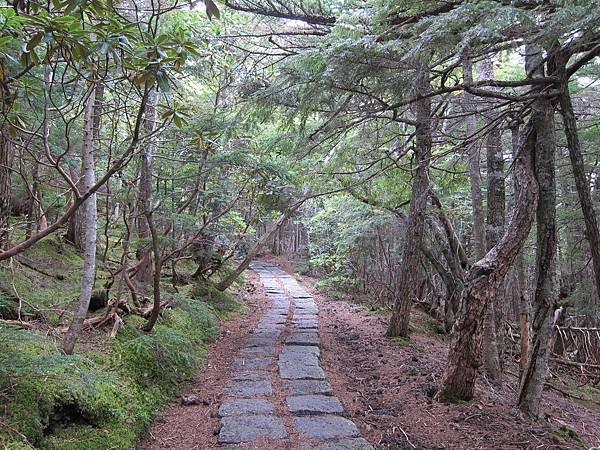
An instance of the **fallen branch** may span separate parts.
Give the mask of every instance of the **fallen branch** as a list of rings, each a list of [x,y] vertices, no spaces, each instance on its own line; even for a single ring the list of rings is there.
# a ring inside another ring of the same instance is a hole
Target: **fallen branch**
[[[38,330],[40,327],[40,322],[30,322],[18,320],[14,320],[0,319],[0,323],[5,324],[17,326],[26,329],[34,330]]]
[[[598,401],[591,399],[587,399],[568,392],[554,385],[549,382],[545,382],[544,385],[562,394],[567,397],[578,400],[586,402],[590,402],[596,404],[596,405],[600,405],[600,401]]]
[[[41,269],[37,267],[32,263],[28,262],[21,254],[20,257],[16,258],[19,263],[24,266],[28,268],[45,276],[56,279],[60,281],[64,280],[64,278],[65,278],[63,274],[52,274]]]
[[[31,444],[28,440],[26,436],[21,433],[16,429],[10,425],[2,421],[0,421],[0,427],[1,427],[7,430],[14,435],[18,437],[21,441],[27,445],[31,446],[33,448]]]
[[[568,360],[561,358],[553,358],[553,361],[557,362],[561,364],[578,367],[583,368],[600,369],[600,365],[595,364],[583,363]]]

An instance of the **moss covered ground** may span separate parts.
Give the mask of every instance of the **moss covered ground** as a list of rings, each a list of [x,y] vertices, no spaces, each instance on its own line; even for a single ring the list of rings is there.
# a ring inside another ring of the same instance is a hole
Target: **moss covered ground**
[[[14,287],[23,301],[22,315],[32,314],[41,319],[42,326],[38,330],[26,329],[0,321],[0,449],[132,449],[137,439],[144,434],[161,408],[174,399],[188,381],[192,380],[202,367],[206,342],[217,334],[219,318],[230,318],[241,306],[230,293],[222,293],[207,285],[185,286],[177,293],[165,283],[164,297],[170,299],[174,307],[164,310],[153,331],[147,334],[139,329],[146,320],[136,315],[123,316],[124,322],[115,339],[108,338],[108,329],[95,330],[82,336],[76,355],[68,356],[60,353],[60,334],[54,331],[58,325],[64,325],[77,298],[81,257],[68,246],[47,238],[23,256],[35,269],[13,262],[12,270],[6,265],[0,268],[0,319],[12,319],[16,316]],[[97,285],[108,275],[99,264]]]

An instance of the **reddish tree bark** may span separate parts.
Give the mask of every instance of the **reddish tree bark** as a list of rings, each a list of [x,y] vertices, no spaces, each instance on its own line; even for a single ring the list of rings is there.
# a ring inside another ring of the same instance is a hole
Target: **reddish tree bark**
[[[501,240],[485,256],[471,267],[466,278],[467,283],[462,295],[458,319],[454,326],[447,367],[440,389],[435,397],[439,400],[470,400],[473,396],[478,369],[481,363],[481,339],[486,308],[491,302],[519,251],[527,238],[535,216],[535,206],[537,202],[538,190],[533,168],[533,156],[536,139],[534,123],[537,119],[535,111],[522,132],[519,145],[519,153],[514,164],[514,169],[518,182],[514,210],[511,220]]]

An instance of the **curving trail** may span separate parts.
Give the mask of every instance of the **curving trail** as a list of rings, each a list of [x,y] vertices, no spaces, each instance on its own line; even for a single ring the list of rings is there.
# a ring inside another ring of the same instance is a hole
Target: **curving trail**
[[[288,274],[272,265],[262,262],[256,262],[251,266],[258,274],[266,289],[269,308],[235,359],[232,380],[225,388],[225,396],[219,408],[220,423],[218,439],[222,449],[267,450],[369,450],[373,447],[362,437],[353,422],[344,417],[346,413],[341,403],[335,396],[320,365],[320,340],[318,328],[318,308],[313,298]]]

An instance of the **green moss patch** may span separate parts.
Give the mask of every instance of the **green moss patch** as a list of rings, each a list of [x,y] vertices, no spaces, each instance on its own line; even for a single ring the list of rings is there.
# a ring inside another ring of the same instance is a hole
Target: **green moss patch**
[[[59,342],[45,334],[0,324],[0,402],[7,412],[6,423],[26,437],[27,443],[15,433],[4,428],[0,429],[0,444],[8,448],[87,449],[124,449],[133,447],[137,438],[148,429],[158,410],[178,393],[183,383],[192,380],[202,366],[205,342],[218,332],[216,316],[222,313],[206,302],[181,295],[171,297],[176,307],[165,310],[151,333],[143,333],[139,327],[146,321],[136,316],[128,316],[117,337],[102,348],[96,348],[80,355],[67,356],[58,353]]]

